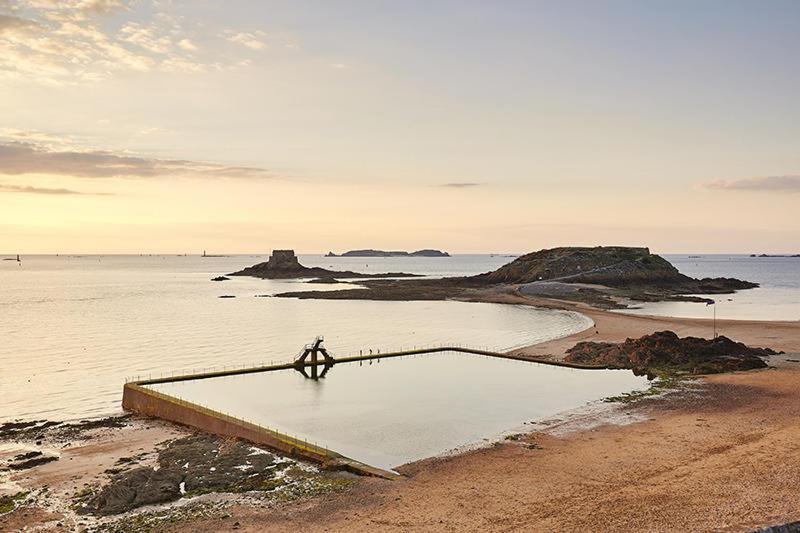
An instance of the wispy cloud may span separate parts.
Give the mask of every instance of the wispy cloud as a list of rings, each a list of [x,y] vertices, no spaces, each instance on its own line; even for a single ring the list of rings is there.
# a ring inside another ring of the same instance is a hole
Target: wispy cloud
[[[35,174],[95,178],[111,178],[115,177],[138,178],[152,178],[174,176],[217,178],[242,178],[261,179],[274,177],[268,170],[261,168],[237,166],[229,166],[213,163],[198,161],[152,158],[108,151],[94,150],[60,150],[29,142],[12,141],[0,144],[0,174],[11,175],[22,175]]]
[[[783,176],[770,176],[733,180],[718,180],[705,183],[703,186],[708,189],[735,191],[748,191],[800,193],[800,175],[785,175]]]
[[[35,22],[16,16],[6,15],[0,14],[0,34],[7,32],[9,33],[13,31],[37,26]]]
[[[194,44],[190,39],[186,38],[182,39],[177,43],[180,48],[184,50],[191,51],[197,51],[198,49],[197,45]]]
[[[253,50],[261,50],[267,47],[262,39],[266,34],[260,30],[252,33],[245,32],[233,33],[227,37],[228,41],[244,46]]]
[[[445,183],[439,186],[442,186],[440,187],[459,189],[469,188],[481,186],[483,184],[476,182],[452,182],[450,183]]]
[[[46,188],[30,186],[25,186],[5,184],[0,183],[0,193],[23,193],[49,195],[82,195],[105,196],[110,195],[110,193],[102,193],[84,192],[61,188]]]
[[[191,32],[186,30],[183,19],[164,12],[166,3],[144,0],[132,4],[116,0],[22,0],[7,2],[0,0],[0,80],[4,79],[52,85],[70,85],[94,82],[112,77],[118,73],[158,71],[193,74],[241,67],[242,56],[215,53],[211,47],[203,47],[204,55],[199,53],[200,48],[191,38]],[[266,46],[261,39],[263,32],[243,33],[230,31],[221,37],[256,51]],[[111,18],[109,14],[121,12],[122,16]]]

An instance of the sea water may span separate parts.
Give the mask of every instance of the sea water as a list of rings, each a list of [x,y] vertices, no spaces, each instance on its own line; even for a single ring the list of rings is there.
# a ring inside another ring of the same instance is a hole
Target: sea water
[[[623,310],[627,313],[696,318],[712,318],[715,311],[717,319],[762,320],[781,320],[800,321],[800,257],[752,257],[746,255],[666,255],[665,257],[683,273],[692,277],[731,277],[759,283],[761,287],[734,292],[733,294],[697,295],[712,299],[716,302],[714,306],[708,306],[704,303],[682,302],[668,302],[636,303],[637,309]]]
[[[451,343],[502,350],[564,336],[588,327],[592,322],[578,314],[534,309],[526,307],[445,301],[423,302],[396,302],[282,299],[268,296],[279,292],[338,288],[295,280],[279,281],[240,277],[216,283],[209,279],[267,259],[263,256],[200,257],[189,256],[23,256],[21,266],[14,261],[0,261],[0,421],[43,418],[59,420],[119,412],[122,387],[127,377],[250,365],[293,359],[301,348],[320,334],[334,355]],[[469,275],[492,270],[512,259],[500,256],[460,256],[449,258],[332,258],[301,255],[300,260],[306,265],[367,272],[408,271],[434,276]]]

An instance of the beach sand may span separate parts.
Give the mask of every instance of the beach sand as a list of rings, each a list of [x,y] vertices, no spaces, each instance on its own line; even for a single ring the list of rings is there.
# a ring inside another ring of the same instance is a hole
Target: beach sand
[[[353,491],[321,501],[306,502],[267,512],[245,507],[232,510],[227,527],[236,522],[245,531],[608,531],[681,531],[694,530],[747,531],[760,527],[800,520],[800,493],[795,489],[800,473],[800,362],[800,322],[717,321],[718,332],[750,345],[771,347],[789,353],[771,358],[771,369],[706,377],[692,390],[629,404],[606,404],[605,418],[625,423],[596,426],[582,416],[568,422],[552,421],[553,429],[530,432],[523,439],[450,457],[427,459],[401,469],[409,478],[395,482],[365,480]],[[555,306],[577,310],[591,317],[598,326],[572,336],[519,350],[533,355],[559,357],[579,340],[618,341],[670,328],[681,335],[711,336],[713,324],[708,320],[625,315],[560,301]],[[203,522],[191,526],[223,531],[226,525]],[[508,303],[523,303],[513,296]]]
[[[364,478],[345,492],[269,507],[234,500],[219,516],[185,519],[163,527],[168,531],[347,531],[652,531],[707,530],[737,531],[800,520],[800,492],[795,490],[800,470],[800,362],[800,322],[717,321],[717,332],[748,344],[787,351],[787,355],[772,357],[770,369],[706,377],[689,390],[627,404],[599,404],[594,411],[530,426],[534,431],[514,440],[452,456],[434,458],[401,467],[407,477],[397,482]],[[53,492],[63,495],[103,476],[102,471],[121,457],[147,450],[162,440],[185,431],[162,423],[138,421],[62,450],[62,460],[20,473],[14,480],[25,488],[49,484]],[[558,358],[579,340],[619,341],[666,329],[685,335],[711,337],[713,324],[707,320],[636,316],[594,309],[582,304],[525,298],[512,294],[493,294],[485,300],[531,304],[577,310],[594,319],[596,326],[573,336],[522,349],[525,354]],[[25,523],[56,530],[57,509],[32,505],[0,517],[0,530],[13,530]]]

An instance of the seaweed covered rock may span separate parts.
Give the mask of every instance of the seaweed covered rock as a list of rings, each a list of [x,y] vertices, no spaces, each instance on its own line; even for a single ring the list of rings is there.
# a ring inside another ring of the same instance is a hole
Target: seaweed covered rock
[[[229,441],[211,435],[200,434],[171,441],[158,455],[157,467],[138,466],[115,473],[110,482],[80,507],[81,512],[86,514],[107,515],[119,514],[142,506],[173,501],[185,495],[195,495],[212,492],[270,491],[284,483],[279,473],[292,464],[287,461],[282,461],[272,454],[241,441]]]
[[[614,368],[621,368],[633,369],[636,374],[650,374],[660,371],[680,371],[695,374],[704,374],[763,368],[767,366],[762,358],[778,353],[768,348],[752,348],[723,336],[712,339],[692,337],[679,338],[673,331],[661,331],[635,339],[628,339],[621,343],[595,342],[580,342],[567,351],[566,361],[585,364],[602,365]]]

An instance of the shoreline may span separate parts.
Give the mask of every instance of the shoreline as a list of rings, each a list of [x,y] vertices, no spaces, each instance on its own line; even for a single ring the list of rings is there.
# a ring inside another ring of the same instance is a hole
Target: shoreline
[[[681,470],[681,483],[705,476],[700,496],[717,489],[706,471],[677,463],[675,443],[695,443],[685,449],[689,455],[698,447],[719,449],[713,456],[723,462],[711,477],[740,470],[741,451],[757,442],[742,433],[774,433],[782,438],[771,449],[793,459],[777,473],[769,461],[748,462],[748,480],[757,472],[792,486],[785,475],[800,476],[800,447],[787,445],[788,438],[800,440],[800,428],[791,427],[792,414],[800,414],[800,392],[793,389],[800,376],[800,366],[786,360],[800,360],[800,322],[717,320],[717,332],[747,344],[783,350],[790,355],[770,357],[778,368],[703,377],[694,390],[683,390],[626,404],[590,404],[585,411],[567,412],[526,425],[519,434],[513,427],[495,438],[451,450],[444,454],[398,467],[405,479],[394,481],[361,478],[348,488],[317,499],[302,498],[265,505],[262,494],[223,494],[178,501],[121,515],[123,522],[160,513],[180,517],[166,531],[236,529],[289,531],[301,528],[311,531],[361,529],[436,531],[583,528],[619,531],[635,528],[668,530],[678,523],[686,529],[708,529],[714,515],[715,529],[735,531],[799,519],[800,496],[787,495],[777,501],[778,486],[756,498],[761,507],[744,508],[740,496],[723,491],[717,501],[680,502],[685,515],[680,522],[673,506],[663,507],[664,498],[681,487],[667,473],[669,468]],[[160,442],[193,434],[189,428],[135,417],[127,427],[101,431],[90,440],[71,439],[58,451],[60,460],[7,476],[24,491],[47,485],[50,493],[42,501],[40,495],[0,518],[0,530],[34,524],[53,531],[70,519],[74,528],[93,526],[94,520],[71,518],[64,503],[83,486],[101,482],[119,458],[135,452],[148,454],[142,464],[148,464]],[[594,326],[564,337],[512,350],[512,353],[559,360],[573,344],[585,340],[616,342],[669,328],[682,336],[710,336],[712,320],[634,315],[598,309],[584,303],[523,296],[513,291],[478,291],[465,300],[524,305],[578,312],[594,321]],[[658,498],[636,503],[633,487],[658,494]],[[637,477],[642,469],[662,472],[642,486]],[[650,455],[644,466],[642,457],[625,453],[620,443]],[[726,508],[721,520],[711,512],[710,503]],[[690,420],[712,422],[687,433]],[[482,509],[465,504],[482,498]],[[710,430],[728,426],[730,434]],[[188,511],[202,505],[204,513]],[[581,481],[583,470],[593,473]],[[557,496],[565,499],[554,507]]]

